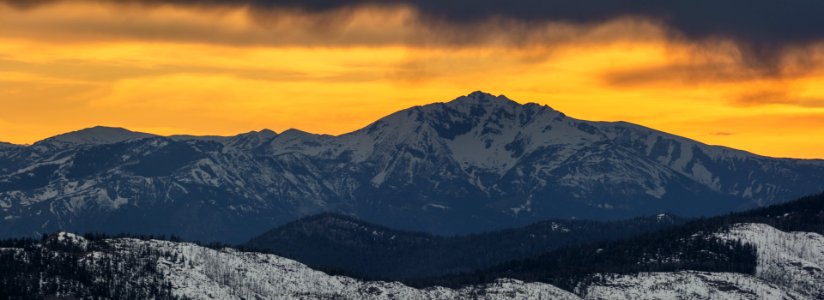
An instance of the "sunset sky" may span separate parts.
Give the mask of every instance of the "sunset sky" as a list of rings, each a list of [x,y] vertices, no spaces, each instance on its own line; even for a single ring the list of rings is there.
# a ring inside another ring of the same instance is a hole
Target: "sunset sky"
[[[27,144],[60,133],[98,125],[115,126],[152,133],[229,135],[266,128],[278,131],[294,128],[316,133],[340,134],[358,129],[383,116],[409,106],[445,101],[478,90],[505,95],[517,101],[543,103],[578,119],[632,122],[702,141],[780,157],[824,158],[824,42],[824,1],[797,1],[801,4],[785,8],[780,1],[734,1],[714,6],[715,1],[596,0],[603,6],[579,7],[562,0],[530,0],[504,6],[508,1],[477,0],[435,1],[330,1],[221,1],[217,0],[43,1],[0,0],[0,141]]]

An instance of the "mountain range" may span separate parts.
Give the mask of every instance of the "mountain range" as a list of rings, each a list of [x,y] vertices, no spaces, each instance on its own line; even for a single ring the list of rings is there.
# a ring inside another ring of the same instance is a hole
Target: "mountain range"
[[[764,157],[739,150],[709,145],[626,122],[593,122],[572,118],[547,106],[533,103],[520,104],[503,96],[475,92],[448,102],[413,107],[391,114],[359,130],[338,136],[318,135],[292,129],[279,133],[265,130],[230,137],[160,136],[118,128],[96,127],[56,136],[27,146],[0,144],[0,237],[37,235],[53,231],[174,234],[190,239],[238,243],[278,226],[305,216],[325,212],[340,213],[383,226],[446,235],[473,233],[515,227],[547,219],[621,219],[667,212],[686,217],[711,215],[763,206],[824,190],[824,161]]]

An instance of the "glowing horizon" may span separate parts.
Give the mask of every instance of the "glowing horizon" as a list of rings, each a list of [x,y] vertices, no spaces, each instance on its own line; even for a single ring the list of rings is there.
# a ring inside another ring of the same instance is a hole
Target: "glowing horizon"
[[[776,157],[824,158],[824,90],[824,64],[820,43],[783,51],[774,65],[753,65],[737,44],[720,37],[697,41],[673,35],[656,22],[638,18],[616,18],[594,24],[551,22],[537,24],[495,20],[474,25],[427,26],[413,7],[366,7],[335,13],[257,11],[252,7],[118,4],[101,1],[54,2],[23,8],[0,4],[0,140],[25,145],[61,133],[101,125],[157,134],[230,135],[266,128],[279,132],[292,128],[314,133],[335,135],[354,131],[388,114],[413,106],[447,101],[476,90],[505,95],[520,103],[533,102],[547,105],[575,118],[596,121],[626,121],[704,142]]]

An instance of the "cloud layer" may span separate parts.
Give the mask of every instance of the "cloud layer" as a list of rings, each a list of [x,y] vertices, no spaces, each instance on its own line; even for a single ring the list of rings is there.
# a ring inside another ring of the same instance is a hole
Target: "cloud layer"
[[[640,18],[657,23],[668,29],[672,37],[700,41],[710,39],[728,39],[736,42],[747,57],[754,63],[767,63],[776,59],[786,48],[802,46],[821,41],[824,36],[824,1],[812,0],[779,1],[769,0],[677,0],[671,1],[649,0],[597,0],[579,1],[557,0],[527,0],[511,1],[489,0],[398,0],[394,1],[374,0],[142,0],[96,0],[100,2],[130,3],[137,5],[180,5],[198,7],[249,7],[254,14],[259,14],[261,21],[266,22],[268,18],[276,18],[271,12],[289,11],[315,14],[329,22],[335,22],[335,18],[328,13],[348,12],[361,7],[407,7],[415,11],[421,22],[432,25],[472,26],[494,21],[505,27],[510,26],[511,34],[517,35],[517,26],[562,22],[578,25],[593,25],[620,18]],[[17,8],[26,9],[62,0],[1,0]]]

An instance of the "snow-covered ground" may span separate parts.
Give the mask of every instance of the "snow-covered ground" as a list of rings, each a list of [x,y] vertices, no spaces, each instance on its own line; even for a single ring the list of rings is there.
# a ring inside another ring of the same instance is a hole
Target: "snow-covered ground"
[[[417,289],[395,282],[362,281],[342,276],[332,276],[312,269],[298,262],[274,255],[249,252],[241,252],[228,248],[216,250],[193,244],[153,240],[146,241],[128,238],[107,240],[114,252],[127,255],[137,249],[152,249],[154,253],[163,253],[157,256],[157,269],[163,279],[171,284],[172,293],[176,296],[194,299],[579,299],[576,295],[547,284],[522,282],[517,280],[503,279],[491,284],[454,289],[440,287]],[[75,235],[59,234],[60,241],[74,241],[85,246],[85,241]],[[90,258],[111,254],[92,252],[85,255]]]
[[[682,272],[660,273],[642,273],[633,275],[617,276],[607,279],[607,283],[589,286],[586,290],[585,299],[765,299],[805,299],[800,294],[749,275],[732,273],[718,273],[686,271]]]
[[[754,224],[748,223],[734,225],[729,231],[716,233],[719,237],[732,240],[738,240],[755,246],[758,256],[757,270],[755,276],[746,274],[698,272],[688,271],[669,273],[644,273],[629,275],[602,275],[605,281],[581,288],[581,294],[587,299],[822,299],[824,293],[824,236],[815,233],[801,232],[784,232],[765,224]]]
[[[824,298],[824,236],[816,233],[804,232],[784,232],[765,224],[737,224],[728,233],[719,235],[731,239],[736,239],[756,246],[758,257],[756,276],[767,281],[783,285],[810,297],[820,299]]]
[[[824,299],[824,236],[816,233],[804,232],[784,232],[766,224],[744,223],[733,226],[729,231],[717,233],[719,237],[732,240],[738,240],[756,247],[758,262],[755,276],[745,274],[696,272],[689,271],[670,273],[646,273],[618,276],[605,275],[606,283],[594,284],[583,289],[585,299]]]

